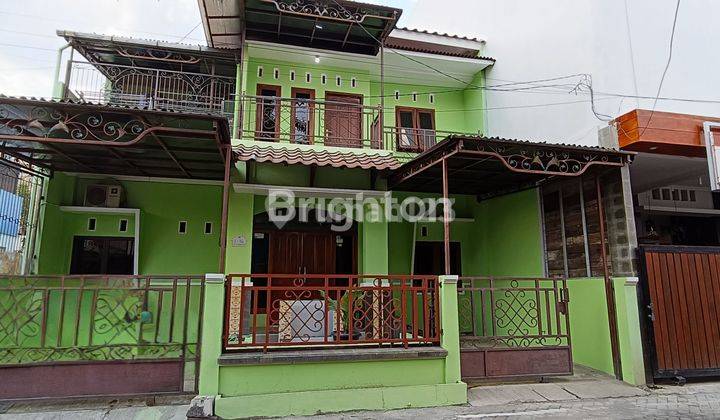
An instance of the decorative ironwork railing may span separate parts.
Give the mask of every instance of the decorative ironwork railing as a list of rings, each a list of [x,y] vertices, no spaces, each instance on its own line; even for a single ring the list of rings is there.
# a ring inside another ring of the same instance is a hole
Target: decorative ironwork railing
[[[385,126],[380,128],[380,106],[365,106],[353,101],[351,96],[347,101],[338,99],[330,101],[307,98],[287,98],[272,96],[253,96],[243,95],[240,102],[243,117],[240,132],[241,139],[301,144],[312,144],[330,146],[386,150],[417,153],[423,152],[451,134],[460,134],[457,132]]]
[[[129,66],[70,61],[66,76],[65,97],[69,99],[105,104],[182,112],[196,112],[223,115],[225,103],[235,91],[235,79],[230,77]]]
[[[458,289],[459,324],[461,336],[461,348],[473,349],[502,348],[517,348],[570,346],[570,335],[568,309],[569,299],[566,278],[519,278],[487,277],[461,277]]]
[[[254,274],[250,275],[228,275],[226,283],[226,317],[224,339],[225,349],[257,349],[322,346],[385,345],[420,345],[440,344],[438,280],[436,276],[296,275]]]
[[[204,276],[189,275],[177,276],[113,276],[0,276],[0,365],[20,365],[55,362],[172,359],[184,361],[184,369],[188,369],[188,363],[197,361],[203,304]]]
[[[384,149],[379,123],[379,108],[366,106],[350,101],[329,101],[295,98],[285,98],[270,96],[246,96],[241,97],[242,123],[240,134],[242,139],[302,144],[315,144],[329,146],[374,149]]]

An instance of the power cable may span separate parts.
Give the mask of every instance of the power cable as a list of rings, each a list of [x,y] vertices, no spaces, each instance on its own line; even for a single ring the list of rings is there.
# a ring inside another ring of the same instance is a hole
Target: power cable
[[[673,21],[670,39],[669,48],[669,52],[667,61],[663,72],[661,78],[658,88],[657,93],[654,100],[652,109],[647,123],[638,137],[641,137],[650,125],[654,115],[656,107],[661,91],[668,70],[671,63],[674,44],[674,40],[679,10],[680,5],[681,1],[677,0]]]

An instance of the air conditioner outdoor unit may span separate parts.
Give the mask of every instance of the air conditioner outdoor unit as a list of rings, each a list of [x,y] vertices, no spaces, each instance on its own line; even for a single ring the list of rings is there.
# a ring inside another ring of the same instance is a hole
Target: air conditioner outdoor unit
[[[86,186],[84,205],[90,207],[106,207],[115,208],[120,207],[123,191],[122,185],[111,185],[96,184]]]

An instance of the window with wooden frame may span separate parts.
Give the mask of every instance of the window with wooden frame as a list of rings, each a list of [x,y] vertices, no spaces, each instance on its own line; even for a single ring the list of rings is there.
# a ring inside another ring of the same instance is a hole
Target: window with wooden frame
[[[312,144],[314,136],[314,107],[315,91],[311,89],[292,88],[291,137],[292,143],[305,144]]]
[[[257,94],[256,125],[256,139],[261,140],[276,140],[279,138],[280,124],[280,106],[281,86],[257,85]]]
[[[431,109],[400,107],[396,107],[397,150],[418,152],[424,150],[433,146],[436,142],[435,127],[435,111]]]

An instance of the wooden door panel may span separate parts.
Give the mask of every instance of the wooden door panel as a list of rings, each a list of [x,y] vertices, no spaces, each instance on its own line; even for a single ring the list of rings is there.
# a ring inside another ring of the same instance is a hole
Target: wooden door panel
[[[325,117],[325,144],[330,146],[351,147],[362,147],[362,97],[353,95],[328,94],[326,94]]]
[[[645,288],[650,301],[645,303],[651,308],[649,325],[653,347],[653,367],[655,377],[692,376],[701,376],[720,373],[720,276],[720,248],[663,246],[647,246],[642,248]]]

